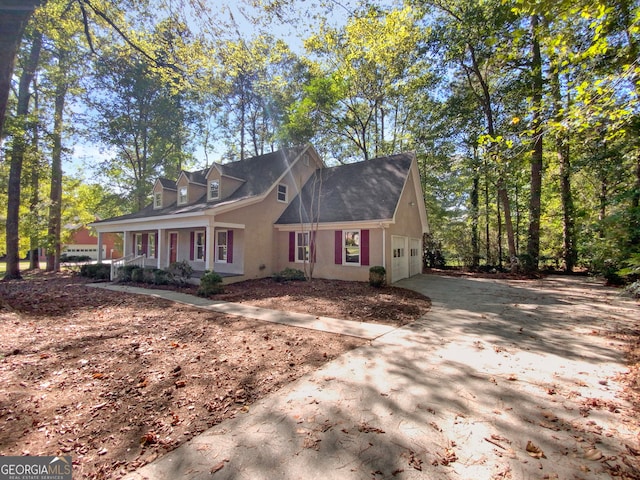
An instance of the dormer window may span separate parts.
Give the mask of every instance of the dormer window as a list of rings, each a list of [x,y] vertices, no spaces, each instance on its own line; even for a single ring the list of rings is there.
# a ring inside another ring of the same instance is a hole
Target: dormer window
[[[208,197],[209,200],[215,200],[220,198],[220,184],[219,180],[215,179],[217,180],[212,180],[209,182]]]
[[[162,192],[158,192],[154,193],[154,209],[158,209],[162,208]]]
[[[287,203],[288,199],[287,192],[287,185],[283,184],[279,184],[277,187],[277,200],[280,202]]]
[[[178,200],[178,204],[180,205],[185,204],[188,202],[188,190],[186,186],[179,188]]]

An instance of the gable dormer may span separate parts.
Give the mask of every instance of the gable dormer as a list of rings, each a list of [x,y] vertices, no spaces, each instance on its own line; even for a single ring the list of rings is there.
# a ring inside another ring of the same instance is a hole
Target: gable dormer
[[[165,208],[172,204],[176,201],[177,190],[176,189],[176,184],[174,181],[164,178],[160,178],[155,181],[153,192],[153,207],[155,210]]]
[[[177,205],[187,205],[195,202],[201,198],[206,192],[206,179],[204,175],[205,171],[190,172],[182,171],[179,176],[176,185]]]
[[[235,177],[226,172],[225,166],[220,164],[214,163],[208,172],[206,177],[207,183],[207,201],[218,201],[230,197],[245,181],[245,180]]]

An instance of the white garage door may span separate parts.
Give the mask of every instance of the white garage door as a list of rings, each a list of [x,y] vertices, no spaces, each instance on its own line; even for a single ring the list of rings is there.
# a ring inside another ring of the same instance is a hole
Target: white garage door
[[[403,236],[392,236],[392,281],[393,283],[409,276],[409,267],[408,244],[408,238]]]
[[[420,239],[412,238],[410,240],[410,262],[409,266],[410,272],[410,276],[413,276],[422,272],[422,260],[420,244]]]

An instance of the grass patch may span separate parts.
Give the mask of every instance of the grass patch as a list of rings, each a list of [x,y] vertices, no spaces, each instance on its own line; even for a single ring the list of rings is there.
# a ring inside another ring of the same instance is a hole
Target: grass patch
[[[28,269],[30,265],[29,261],[20,261],[19,265],[20,271],[24,271]],[[0,276],[4,276],[6,272],[6,262],[4,261],[0,261]]]

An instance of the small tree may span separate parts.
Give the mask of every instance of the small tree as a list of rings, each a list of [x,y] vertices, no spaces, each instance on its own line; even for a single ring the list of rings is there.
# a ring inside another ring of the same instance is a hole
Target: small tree
[[[322,172],[314,172],[308,199],[308,209],[304,208],[305,200],[301,194],[299,204],[299,215],[302,234],[308,233],[309,248],[308,259],[306,254],[303,259],[303,268],[305,276],[308,280],[313,279],[314,268],[316,263],[316,237],[319,225],[320,207],[320,198],[322,186]],[[305,224],[308,219],[309,231],[305,233]]]

